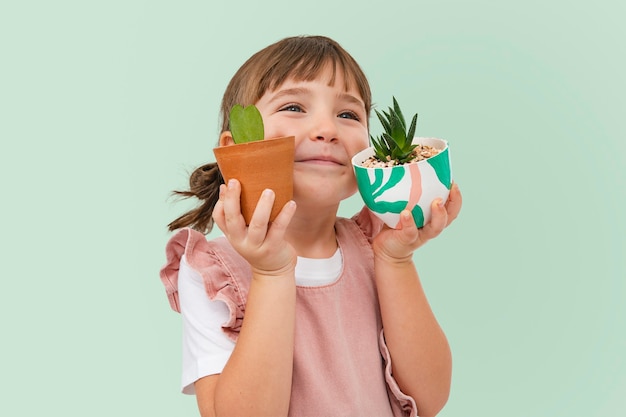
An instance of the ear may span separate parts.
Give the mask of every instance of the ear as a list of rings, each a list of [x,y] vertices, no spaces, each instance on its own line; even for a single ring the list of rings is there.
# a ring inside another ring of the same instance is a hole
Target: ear
[[[219,146],[229,146],[234,144],[234,139],[233,141],[232,135],[230,131],[223,131],[220,136],[219,141]]]

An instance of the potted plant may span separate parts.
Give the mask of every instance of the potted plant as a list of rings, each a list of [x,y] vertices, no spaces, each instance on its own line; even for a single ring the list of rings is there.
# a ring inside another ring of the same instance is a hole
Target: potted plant
[[[412,212],[417,227],[422,227],[430,220],[431,214],[430,206],[435,197],[447,201],[452,183],[448,142],[437,138],[414,137],[418,114],[414,115],[408,128],[397,100],[393,96],[393,106],[382,113],[375,111],[385,131],[378,137],[370,136],[373,145],[353,156],[352,160],[359,192],[367,207],[390,227],[395,228],[399,225],[401,211],[407,208]]]
[[[230,111],[230,129],[234,144],[227,146],[221,146],[213,149],[217,164],[226,182],[232,179],[237,179],[241,184],[241,212],[248,225],[263,190],[272,189],[276,195],[270,218],[272,221],[287,202],[293,198],[293,182],[294,148],[295,140],[294,136],[265,139],[262,116],[256,106],[252,105],[245,107],[236,104]]]

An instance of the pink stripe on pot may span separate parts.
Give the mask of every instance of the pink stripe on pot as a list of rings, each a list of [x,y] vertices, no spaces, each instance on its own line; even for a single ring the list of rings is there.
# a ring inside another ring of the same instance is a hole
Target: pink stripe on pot
[[[418,202],[421,197],[422,193],[422,189],[421,174],[419,167],[417,163],[412,163],[407,165],[408,171],[410,175],[411,181],[411,187],[408,202],[407,201],[406,209],[412,210],[413,208]],[[400,224],[400,218],[396,224],[396,228],[398,228]]]

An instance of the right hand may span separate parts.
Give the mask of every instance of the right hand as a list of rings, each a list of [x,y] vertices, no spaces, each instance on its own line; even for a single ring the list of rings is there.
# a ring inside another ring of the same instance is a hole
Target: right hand
[[[241,185],[237,180],[231,179],[227,185],[221,184],[219,199],[213,211],[213,217],[215,222],[234,248],[251,266],[253,272],[268,276],[278,276],[294,270],[297,257],[294,249],[285,239],[285,233],[296,209],[296,203],[291,201],[286,204],[272,223],[269,220],[275,197],[273,190],[265,190],[258,202],[251,220],[247,227],[240,208]]]

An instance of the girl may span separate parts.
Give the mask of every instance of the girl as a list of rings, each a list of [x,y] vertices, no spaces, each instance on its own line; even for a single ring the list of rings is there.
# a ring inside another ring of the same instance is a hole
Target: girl
[[[448,400],[451,375],[451,357],[448,343],[427,302],[413,260],[413,251],[441,232],[458,215],[462,204],[458,187],[453,185],[448,202],[433,201],[431,223],[417,230],[408,209],[402,213],[400,229],[388,229],[365,208],[351,219],[337,217],[339,202],[357,192],[350,157],[368,146],[368,123],[371,106],[371,95],[367,79],[354,59],[336,42],[321,35],[285,38],[253,55],[236,73],[224,93],[221,110],[223,123],[219,146],[232,145],[228,117],[231,106],[255,104],[263,115],[266,137],[295,135],[294,200],[286,204],[274,222],[268,221],[274,197],[272,190],[265,190],[247,227],[239,207],[240,185],[236,179],[225,184],[215,163],[202,166],[190,176],[190,190],[178,194],[199,197],[205,203],[169,224],[170,230],[180,229],[166,246],[167,263],[160,272],[172,307],[183,314],[183,392],[196,394],[201,416],[417,416],[435,416]],[[215,222],[225,236],[209,241],[203,236]]]

